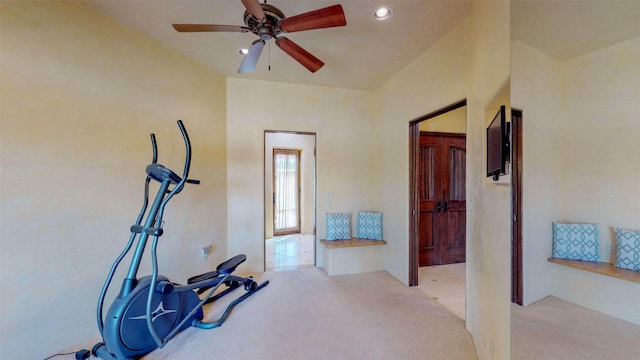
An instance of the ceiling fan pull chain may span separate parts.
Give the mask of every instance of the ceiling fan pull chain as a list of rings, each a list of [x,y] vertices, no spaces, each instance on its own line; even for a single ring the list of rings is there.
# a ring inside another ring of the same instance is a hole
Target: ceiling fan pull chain
[[[271,71],[270,57],[271,51],[271,41],[269,41],[268,56],[268,71]],[[266,0],[265,0],[265,4],[266,2]]]

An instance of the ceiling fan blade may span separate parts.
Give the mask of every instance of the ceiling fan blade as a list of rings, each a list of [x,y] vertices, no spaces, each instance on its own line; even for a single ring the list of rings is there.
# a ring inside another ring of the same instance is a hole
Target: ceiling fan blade
[[[255,68],[260,57],[262,51],[265,45],[265,40],[255,40],[252,44],[244,58],[238,70],[238,73],[249,73],[253,72]]]
[[[251,15],[258,20],[261,20],[265,18],[265,15],[263,10],[259,2],[259,0],[241,0],[246,9]]]
[[[247,28],[242,26],[226,25],[220,25],[198,24],[172,24],[175,30],[179,32],[247,32],[250,30]]]
[[[346,26],[346,20],[342,6],[338,4],[324,8],[319,9],[290,17],[284,18],[281,23],[280,29],[287,32],[291,32],[316,29],[342,26]]]
[[[325,64],[323,62],[308,52],[292,41],[285,37],[281,37],[276,40],[276,45],[310,71],[314,73],[321,68]]]

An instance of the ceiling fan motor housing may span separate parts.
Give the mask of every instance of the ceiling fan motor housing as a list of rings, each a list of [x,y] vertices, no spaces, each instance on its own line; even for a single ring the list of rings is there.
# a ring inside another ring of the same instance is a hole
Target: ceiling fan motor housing
[[[264,20],[259,20],[247,11],[244,12],[244,23],[254,34],[258,35],[261,39],[266,41],[274,38],[282,32],[279,28],[279,24],[285,17],[284,13],[274,6],[262,3],[260,5],[265,15]]]

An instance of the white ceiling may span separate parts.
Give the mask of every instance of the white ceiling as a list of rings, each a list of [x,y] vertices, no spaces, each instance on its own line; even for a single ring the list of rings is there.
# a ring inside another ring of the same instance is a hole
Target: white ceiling
[[[472,0],[267,0],[269,4],[277,6],[287,17],[339,3],[344,9],[348,26],[291,33],[288,37],[327,64],[318,71],[312,74],[274,45],[266,45],[254,74],[238,74],[237,70],[242,58],[237,52],[239,48],[247,47],[258,37],[251,33],[178,33],[171,27],[171,23],[196,23],[230,25],[244,25],[242,17],[245,10],[240,0],[118,0],[86,0],[95,10],[108,14],[120,22],[154,38],[167,46],[228,77],[232,77],[367,90],[375,90],[436,42],[470,13]],[[511,0],[511,38],[517,38],[561,60],[565,60],[633,38],[640,37],[640,0]],[[383,4],[393,7],[394,15],[390,22],[382,23],[373,21],[370,16],[376,7]]]
[[[640,0],[628,0],[624,1],[614,0],[569,1],[513,0],[511,4],[511,36],[563,61],[618,43],[635,38],[640,37]]]
[[[195,23],[244,26],[243,15],[245,9],[239,0],[160,0],[152,1],[130,0],[87,0],[92,6],[121,22],[150,36],[227,77],[232,77],[370,90],[376,89],[432,45],[470,13],[470,0],[419,1],[379,0],[268,0],[267,3],[277,7],[288,17],[339,3],[343,6],[348,26],[291,33],[286,36],[327,64],[315,73],[311,73],[273,44],[265,47],[255,71],[251,74],[237,74],[242,58],[237,52],[240,48],[248,48],[257,36],[251,33],[178,33],[172,28],[171,23]],[[376,7],[383,4],[391,6],[394,13],[393,18],[387,23],[374,22],[371,16]],[[271,70],[267,70],[270,58]]]

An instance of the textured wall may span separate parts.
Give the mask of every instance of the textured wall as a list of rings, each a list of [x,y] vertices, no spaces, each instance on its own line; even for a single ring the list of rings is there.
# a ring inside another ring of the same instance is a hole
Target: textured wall
[[[324,237],[326,230],[324,213],[329,212],[355,212],[359,210],[374,210],[378,208],[378,180],[375,176],[376,160],[373,151],[378,145],[373,132],[372,92],[259,81],[227,79],[228,117],[227,131],[228,196],[228,245],[229,253],[246,253],[248,267],[254,271],[262,271],[264,267],[264,160],[264,130],[316,132],[317,219],[317,240]],[[323,266],[321,252],[317,251],[317,266]]]
[[[2,6],[1,191],[1,324],[2,342],[0,358],[13,359],[42,358],[99,335],[95,312],[97,299],[109,267],[125,245],[143,199],[144,169],[151,159],[150,132],[155,132],[159,143],[159,161],[180,173],[185,150],[175,120],[182,119],[190,132],[193,145],[192,177],[202,180],[201,186],[189,186],[170,203],[165,214],[165,235],[160,239],[159,258],[162,273],[183,283],[188,276],[209,270],[226,256],[226,204],[225,79],[91,10],[80,2],[2,2]],[[208,262],[201,262],[199,251],[205,245],[213,245],[214,251]],[[140,274],[149,274],[146,258]],[[114,283],[116,288],[120,285],[121,273]]]

